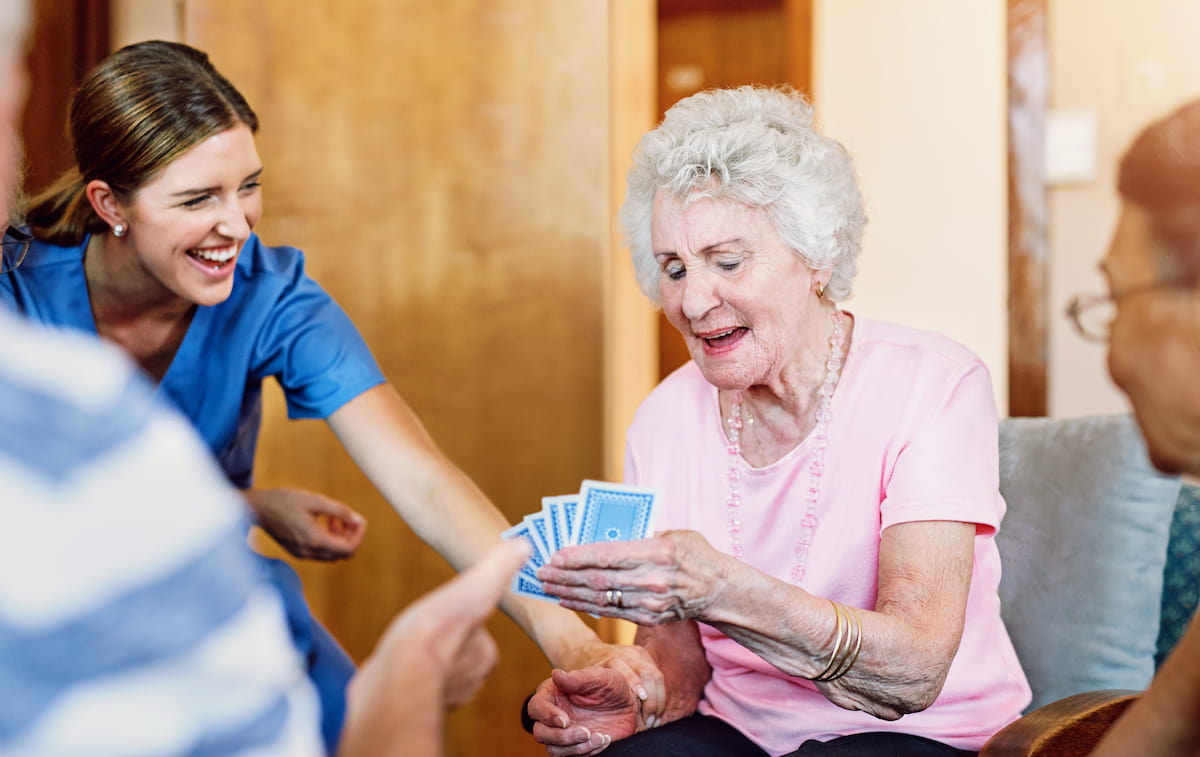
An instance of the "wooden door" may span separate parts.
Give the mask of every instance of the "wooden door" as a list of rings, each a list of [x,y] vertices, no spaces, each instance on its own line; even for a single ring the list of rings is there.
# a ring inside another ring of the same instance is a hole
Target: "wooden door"
[[[258,144],[265,165],[263,239],[305,248],[312,275],[336,297],[362,330],[387,374],[442,447],[514,521],[539,508],[542,495],[576,491],[582,478],[604,473],[604,283],[610,261],[609,6],[604,0],[363,0],[353,3],[295,2],[291,0],[186,0],[185,40],[210,52],[215,63],[245,94],[263,122]],[[360,474],[323,423],[285,421],[281,398],[271,393],[258,461],[259,483],[308,487],[334,495],[363,511],[370,524],[361,553],[342,565],[299,565],[313,609],[356,658],[363,659],[396,611],[453,574],[443,560],[412,534]],[[515,624],[500,615],[489,624],[500,646],[501,662],[474,703],[450,718],[449,754],[545,754],[519,726],[519,704],[549,672],[542,654]]]

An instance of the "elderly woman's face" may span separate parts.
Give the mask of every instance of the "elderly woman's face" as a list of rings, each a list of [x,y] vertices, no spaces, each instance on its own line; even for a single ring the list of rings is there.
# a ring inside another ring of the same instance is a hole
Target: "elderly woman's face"
[[[1155,465],[1167,472],[1200,474],[1200,344],[1200,294],[1176,282],[1162,281],[1150,232],[1150,220],[1145,211],[1128,204],[1124,206],[1102,267],[1118,309],[1111,330],[1108,360],[1111,377],[1129,397]]]
[[[784,372],[796,367],[805,346],[812,342],[814,320],[822,317],[814,291],[814,271],[781,240],[765,210],[707,197],[687,203],[661,191],[654,200],[651,231],[653,252],[659,267],[658,295],[666,317],[684,337],[691,356],[709,382],[723,390],[776,383]]]

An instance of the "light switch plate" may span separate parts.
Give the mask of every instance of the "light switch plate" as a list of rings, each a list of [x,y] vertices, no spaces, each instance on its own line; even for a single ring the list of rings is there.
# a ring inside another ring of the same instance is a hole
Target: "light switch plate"
[[[1047,115],[1044,173],[1046,183],[1050,185],[1076,184],[1093,181],[1096,177],[1097,147],[1097,116],[1095,111],[1078,109],[1051,110]]]

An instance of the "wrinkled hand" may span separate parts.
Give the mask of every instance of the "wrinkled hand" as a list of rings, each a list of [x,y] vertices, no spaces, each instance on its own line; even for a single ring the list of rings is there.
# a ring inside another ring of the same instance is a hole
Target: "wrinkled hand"
[[[666,706],[667,698],[663,674],[648,651],[643,647],[635,645],[599,643],[578,648],[561,666],[569,671],[594,666],[610,668],[622,676],[640,700],[642,717],[651,728],[660,720]]]
[[[545,746],[552,757],[565,757],[569,755],[593,755],[603,750],[614,740],[624,738],[645,727],[639,718],[639,701],[622,676],[611,668],[595,666],[569,672],[555,669],[550,677],[539,686],[527,707],[528,714],[535,722],[533,732],[534,738]]]
[[[579,611],[629,620],[642,625],[655,625],[685,619],[700,619],[705,608],[718,599],[725,584],[725,570],[731,558],[713,548],[702,535],[694,531],[666,531],[650,539],[626,542],[599,542],[562,548],[537,572],[546,592],[560,598],[562,606]],[[620,592],[620,601],[608,602],[610,590]]]
[[[244,492],[260,526],[277,542],[292,555],[299,558],[327,561],[343,559],[353,555],[365,536],[367,520],[347,506],[320,494],[299,489],[278,488],[274,489],[253,489]]]

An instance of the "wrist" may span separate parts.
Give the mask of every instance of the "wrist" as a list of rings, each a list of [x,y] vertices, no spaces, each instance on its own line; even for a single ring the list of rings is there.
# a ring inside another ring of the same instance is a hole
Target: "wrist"
[[[565,669],[572,669],[570,661],[576,657],[580,650],[602,643],[597,635],[572,611],[534,599],[510,595],[503,607],[537,644],[552,666]]]

